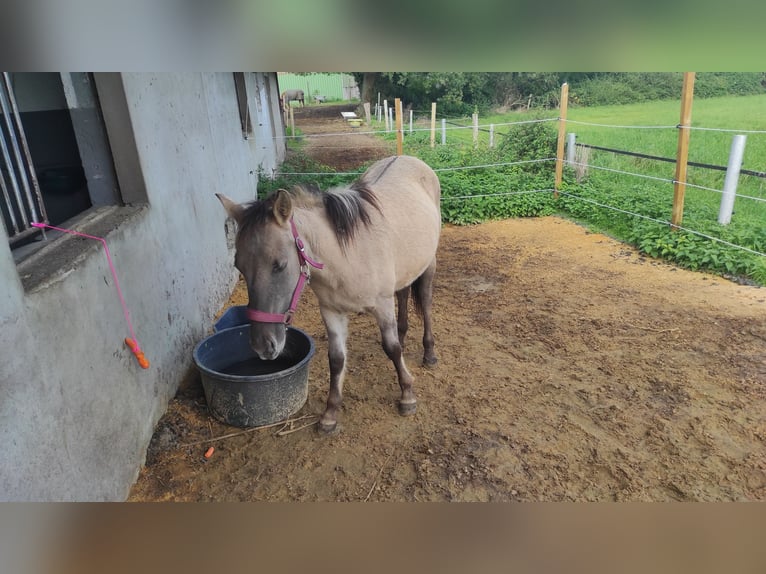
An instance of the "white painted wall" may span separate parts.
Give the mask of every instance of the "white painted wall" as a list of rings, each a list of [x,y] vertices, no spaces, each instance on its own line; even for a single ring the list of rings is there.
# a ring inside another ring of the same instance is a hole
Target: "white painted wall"
[[[257,82],[274,93],[249,100],[258,131],[254,142],[243,139],[232,74],[179,73],[175,74],[123,74],[123,81],[149,204],[106,236],[138,339],[152,366],[143,371],[122,341],[129,334],[102,248],[96,241],[72,268],[34,292],[24,292],[3,231],[0,240],[0,500],[92,501],[125,499],[136,478],[155,425],[190,365],[193,346],[208,333],[214,316],[229,296],[236,278],[231,247],[227,245],[224,212],[214,194],[221,191],[242,202],[255,198],[258,164],[268,172],[284,158],[284,144],[270,134],[282,132],[271,124],[279,119],[275,87],[262,74]],[[105,227],[116,214],[113,207],[100,216]],[[248,74],[249,85],[256,86],[256,74]]]

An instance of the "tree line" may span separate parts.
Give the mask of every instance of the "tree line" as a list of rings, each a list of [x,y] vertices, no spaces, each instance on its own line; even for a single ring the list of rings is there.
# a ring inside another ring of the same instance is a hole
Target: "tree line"
[[[361,101],[376,103],[378,98],[392,100],[397,96],[415,109],[428,110],[434,101],[444,114],[468,114],[475,110],[533,108],[553,108],[559,105],[561,83],[569,83],[570,105],[598,105],[621,104],[680,97],[683,73],[679,72],[351,72],[360,88]],[[766,72],[698,72],[695,83],[695,97],[756,94],[766,92]]]

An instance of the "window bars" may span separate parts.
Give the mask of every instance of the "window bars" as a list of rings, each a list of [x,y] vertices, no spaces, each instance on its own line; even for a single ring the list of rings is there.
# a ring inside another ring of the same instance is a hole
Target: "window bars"
[[[47,217],[35,171],[30,154],[12,87],[10,74],[3,71],[0,80],[0,110],[2,118],[0,122],[0,161],[2,201],[0,205],[2,216],[11,244],[40,231],[30,224],[36,222],[48,223]]]

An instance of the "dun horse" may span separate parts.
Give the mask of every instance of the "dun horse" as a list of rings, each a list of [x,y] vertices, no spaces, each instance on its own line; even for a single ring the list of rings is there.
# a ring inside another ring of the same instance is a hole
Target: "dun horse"
[[[323,191],[301,185],[289,191],[279,190],[266,199],[245,206],[217,193],[227,212],[238,224],[235,263],[247,283],[251,346],[262,360],[272,360],[279,356],[285,344],[286,326],[291,320],[303,285],[311,277],[310,285],[317,297],[328,336],[330,377],[330,389],[325,410],[319,422],[320,431],[330,433],[336,430],[338,410],[342,404],[349,313],[368,312],[374,316],[380,328],[383,349],[395,367],[401,391],[398,408],[401,416],[416,412],[416,398],[412,388],[413,379],[404,362],[402,351],[408,327],[408,300],[411,292],[416,309],[423,317],[423,364],[436,364],[431,318],[432,291],[440,229],[440,183],[433,170],[416,157],[396,156],[376,162],[353,185]]]

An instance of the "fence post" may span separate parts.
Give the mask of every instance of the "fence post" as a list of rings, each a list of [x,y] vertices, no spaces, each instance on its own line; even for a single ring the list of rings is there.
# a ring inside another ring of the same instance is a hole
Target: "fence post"
[[[413,111],[411,108],[409,111],[409,131],[411,135],[413,131]]]
[[[489,147],[491,150],[494,146],[494,124],[490,124],[489,141]]]
[[[430,144],[431,148],[435,148],[435,137],[436,115],[436,102],[432,102],[431,109],[431,131]]]
[[[444,145],[446,144],[446,119],[442,117],[441,124],[441,144]]]
[[[554,197],[558,198],[558,192],[562,182],[563,173],[564,149],[567,111],[568,103],[568,83],[563,83],[561,89],[560,105],[556,163],[554,187]]]
[[[388,108],[388,104],[387,100],[384,99],[383,104],[384,115],[385,127],[386,132],[390,132],[389,115]]]
[[[674,182],[674,192],[671,222],[673,230],[682,224],[686,181],[691,118],[695,72],[685,72],[683,79],[681,111],[679,127],[676,167]]]
[[[366,121],[367,125],[370,126],[371,124],[371,106],[370,102],[365,102],[363,106],[364,106]]]
[[[570,166],[574,163],[575,157],[575,149],[576,133],[568,133],[566,137],[566,161]]]
[[[403,155],[403,143],[402,120],[402,106],[400,98],[395,98],[395,106],[396,118],[395,122],[397,143],[397,155]]]
[[[478,148],[478,113],[472,113],[473,136],[473,140],[474,148]]]
[[[732,141],[722,197],[718,217],[718,223],[722,225],[728,225],[731,221],[740,171],[742,163],[746,137],[745,135],[735,135]]]

